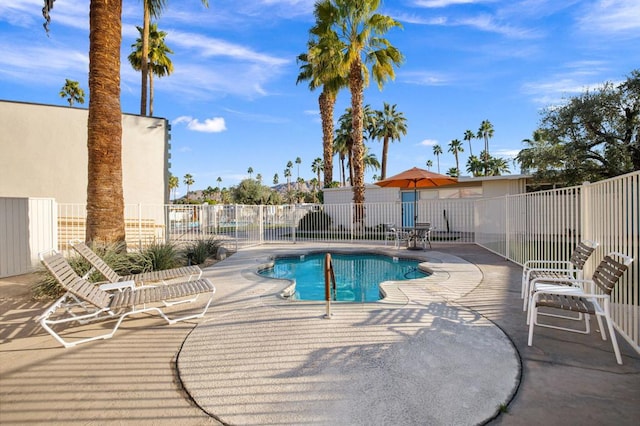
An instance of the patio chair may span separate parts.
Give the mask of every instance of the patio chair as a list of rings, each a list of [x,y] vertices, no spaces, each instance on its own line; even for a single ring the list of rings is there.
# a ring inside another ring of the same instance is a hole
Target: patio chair
[[[103,260],[85,243],[78,241],[72,241],[70,244],[74,250],[91,264],[92,268],[99,272],[110,282],[114,283],[118,282],[131,281],[141,284],[145,284],[151,282],[162,282],[166,284],[168,281],[186,277],[185,281],[199,280],[202,275],[202,271],[199,267],[195,265],[163,270],[153,271],[125,276],[121,276],[115,271]]]
[[[157,286],[148,286],[136,287],[134,281],[111,283],[100,285],[92,283],[77,275],[62,254],[53,249],[38,256],[45,267],[65,289],[66,293],[49,307],[38,319],[43,328],[65,347],[69,347],[95,340],[112,338],[125,317],[135,314],[154,311],[170,324],[185,320],[203,317],[209,307],[215,292],[215,286],[207,279],[203,279]],[[75,322],[83,324],[93,321],[107,319],[117,320],[115,326],[110,332],[92,337],[70,341],[66,340],[51,327]],[[170,319],[161,308],[178,304],[195,301],[201,294],[209,294],[209,299],[201,312]]]
[[[418,229],[417,234],[417,242],[421,243],[425,250],[428,243],[430,249],[432,248],[431,243],[431,231],[436,228],[429,222],[416,222],[416,228]]]
[[[403,228],[391,228],[392,233],[393,231],[394,239],[394,248],[399,249],[401,245],[408,245],[409,241],[411,237],[411,233],[402,229]]]
[[[534,281],[533,286],[533,291],[530,302],[528,318],[529,328],[528,345],[532,346],[534,326],[544,327],[585,334],[590,334],[590,315],[596,315],[602,338],[606,341],[606,336],[601,317],[605,318],[618,365],[622,363],[621,357],[610,314],[610,296],[616,284],[632,262],[632,258],[621,253],[611,252],[600,262],[591,279],[561,278],[545,279],[543,286],[537,287]],[[540,308],[551,308],[584,314],[585,326],[583,330],[542,323],[538,320]]]
[[[583,279],[583,269],[585,264],[593,252],[599,245],[596,241],[586,240],[579,243],[574,250],[569,260],[558,260],[554,261],[546,260],[530,260],[525,263],[523,268],[521,296],[523,299],[523,311],[527,311],[529,301],[531,282],[537,278],[539,282],[544,278],[570,278]]]

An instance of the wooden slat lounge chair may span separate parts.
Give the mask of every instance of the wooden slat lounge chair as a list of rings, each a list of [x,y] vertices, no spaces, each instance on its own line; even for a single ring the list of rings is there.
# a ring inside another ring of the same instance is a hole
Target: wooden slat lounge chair
[[[156,282],[161,282],[165,283],[171,280],[180,279],[186,281],[197,280],[201,278],[202,274],[202,270],[197,266],[188,266],[164,270],[154,271],[124,276],[121,276],[115,271],[94,252],[89,246],[82,242],[69,242],[74,250],[91,264],[93,268],[102,274],[108,281],[113,283],[127,281],[134,281],[140,284],[144,284]]]
[[[537,278],[539,282],[544,278],[569,278],[582,279],[584,266],[591,255],[599,244],[594,241],[586,240],[579,243],[574,250],[571,257],[568,261],[559,260],[555,261],[545,260],[530,260],[526,262],[523,268],[521,297],[523,298],[523,312],[528,308],[531,282]]]
[[[532,346],[534,326],[539,326],[586,334],[590,333],[589,315],[596,315],[602,338],[606,341],[606,336],[602,322],[601,317],[605,317],[616,358],[618,364],[622,364],[621,357],[610,314],[610,296],[616,284],[632,262],[632,258],[620,253],[613,252],[606,255],[596,269],[591,280],[558,278],[550,280],[545,278],[542,286],[536,287],[536,279],[532,283],[532,294],[530,302],[528,318],[529,328],[528,345]],[[585,330],[564,327],[538,322],[539,308],[552,308],[584,314],[585,324]],[[558,285],[553,285],[554,281]]]
[[[92,283],[77,275],[61,253],[52,250],[40,254],[40,259],[45,267],[65,289],[66,293],[51,306],[38,320],[43,328],[65,347],[70,347],[94,340],[111,338],[126,317],[134,314],[154,311],[171,324],[188,319],[201,318],[206,313],[215,293],[215,287],[207,278],[165,285],[136,287],[134,281],[111,283],[100,285]],[[106,319],[117,319],[115,326],[109,333],[72,341],[65,340],[59,333],[53,330],[52,326],[74,322],[83,323]],[[162,307],[193,301],[202,293],[210,296],[201,312],[171,319],[163,312]]]

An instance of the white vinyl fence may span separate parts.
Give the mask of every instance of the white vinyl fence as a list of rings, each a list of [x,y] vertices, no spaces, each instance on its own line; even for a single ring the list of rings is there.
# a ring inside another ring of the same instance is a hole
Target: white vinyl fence
[[[639,211],[640,171],[630,174],[592,184],[586,184],[575,187],[488,199],[450,199],[421,200],[416,203],[365,203],[363,222],[354,226],[355,208],[353,204],[318,204],[264,206],[231,205],[126,205],[125,210],[126,239],[129,248],[140,249],[153,242],[166,241],[183,244],[206,238],[218,239],[230,250],[272,242],[323,241],[366,241],[382,244],[389,234],[385,231],[390,227],[412,228],[415,222],[430,222],[435,228],[432,234],[432,242],[475,243],[519,264],[531,259],[568,259],[579,241],[591,238],[601,245],[588,262],[585,273],[588,277],[606,253],[617,250],[636,259],[613,294],[613,318],[620,333],[640,352],[640,290]],[[45,244],[67,250],[69,240],[84,239],[86,212],[84,204],[55,204],[54,200],[0,198],[0,276],[29,272],[38,249]]]

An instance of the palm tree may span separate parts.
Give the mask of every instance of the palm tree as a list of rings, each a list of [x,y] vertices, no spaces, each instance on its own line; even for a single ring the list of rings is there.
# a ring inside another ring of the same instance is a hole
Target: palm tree
[[[320,12],[320,3],[316,3],[314,13],[316,20],[316,25],[312,30],[307,52],[298,56],[298,62],[302,63],[296,85],[302,81],[309,81],[309,87],[312,91],[321,86],[322,91],[318,99],[322,124],[323,142],[323,159],[325,167],[324,180],[324,187],[329,187],[333,181],[333,121],[334,109],[338,93],[342,88],[347,87],[347,77],[346,72],[340,70],[341,58],[343,45],[334,32],[318,34],[318,29],[322,27]]]
[[[70,107],[72,107],[73,103],[77,102],[84,105],[84,98],[85,94],[83,89],[80,86],[78,82],[69,79],[65,79],[65,85],[61,89],[59,94],[61,98],[67,98]]]
[[[389,141],[400,140],[400,135],[406,135],[407,131],[406,120],[402,112],[397,112],[395,104],[392,106],[385,102],[382,111],[375,111],[376,118],[374,126],[374,135],[378,138],[382,138],[383,142],[382,158],[381,175],[380,179],[382,180],[386,179],[387,157],[388,153]]]
[[[438,173],[440,173],[439,156],[444,153],[443,152],[441,146],[438,144],[437,144],[433,146],[433,154],[436,155],[437,161]]]
[[[477,157],[475,155],[472,155],[468,158],[467,162],[467,166],[466,171],[470,173],[475,177],[481,176],[483,173],[484,166],[482,161]]]
[[[220,183],[222,182],[222,178],[220,177],[219,176],[216,180],[218,188],[220,187]]]
[[[166,45],[164,40],[167,34],[166,32],[158,30],[156,23],[152,23],[149,28],[148,67],[149,95],[149,115],[153,115],[153,102],[154,98],[153,79],[153,74],[160,78],[169,75],[173,72],[173,65],[168,55],[174,52]],[[128,57],[128,59],[134,70],[140,71],[143,63],[142,58],[142,40],[144,29],[138,26],[137,28],[141,35],[131,47],[134,49]]]
[[[162,11],[166,5],[167,0],[142,0],[143,6],[143,25],[141,58],[149,58],[150,40],[150,18],[158,19]],[[140,115],[146,116],[147,92],[147,84],[149,69],[149,65],[146,61],[142,61],[140,69],[141,71],[141,110]],[[208,7],[208,0],[202,0],[202,4],[206,7]],[[45,0],[45,4],[48,2]]]
[[[169,177],[169,182],[168,186],[170,192],[173,192],[173,200],[175,200],[175,192],[176,190],[179,186],[179,179],[177,176],[171,175]]]
[[[316,174],[317,176],[317,181],[320,182],[320,174],[323,170],[324,167],[322,159],[318,157],[318,158],[314,159],[311,166],[312,172]]]
[[[122,119],[120,97],[120,53],[122,26],[122,3],[118,1],[91,0],[89,8],[90,25],[89,38],[89,94],[90,92],[87,132],[88,164],[86,237],[86,242],[97,241],[104,243],[121,243],[125,249],[124,202],[122,182]],[[44,0],[42,11],[45,20],[44,29],[49,32],[50,13],[55,0]]]
[[[187,186],[187,191],[186,196],[187,202],[189,199],[189,190],[190,186],[194,184],[195,182],[192,175],[190,174],[185,174],[183,183]]]
[[[295,162],[297,166],[297,176],[298,190],[300,190],[300,184],[299,165],[300,165],[302,161],[300,157],[297,157],[295,161]]]
[[[459,172],[457,168],[453,167],[450,167],[446,173],[449,176],[454,177],[458,177],[458,172]]]
[[[371,74],[381,90],[385,81],[395,77],[393,66],[401,63],[404,58],[398,49],[391,45],[389,41],[381,37],[393,27],[401,27],[400,23],[388,16],[375,13],[380,4],[380,0],[327,0],[316,3],[316,14],[317,22],[313,32],[321,37],[337,38],[343,45],[339,70],[348,70],[348,83],[351,94],[352,122],[352,137],[353,141],[352,158],[354,172],[353,201],[358,206],[354,218],[355,222],[361,222],[363,218],[363,204],[365,199],[364,178],[363,109],[363,92],[369,81],[369,66],[371,66]]]
[[[249,173],[249,178],[251,178],[254,171],[252,167],[249,167],[247,171],[248,175]]]
[[[262,176],[259,172],[256,177],[256,179],[261,185],[263,177]]]
[[[499,176],[503,173],[510,173],[509,167],[508,165],[508,161],[503,158],[491,157],[488,164],[489,175],[494,176]]]
[[[470,130],[466,130],[464,134],[464,140],[467,141],[468,141],[470,151],[470,156],[473,156],[471,141],[471,140],[475,138],[475,134]]]
[[[340,163],[340,181],[342,186],[346,186],[345,163],[345,158],[349,155],[350,135],[350,131],[343,128],[343,126],[341,126],[336,129],[336,134],[333,140],[333,152],[338,154]]]
[[[494,136],[494,129],[492,124],[487,120],[483,120],[477,133],[477,139],[483,138],[485,144],[483,154],[481,157],[484,163],[485,176],[489,175],[488,174],[488,166],[490,154],[489,153],[489,147],[488,142],[490,138]]]
[[[380,162],[378,161],[376,156],[374,153],[370,153],[369,151],[369,147],[365,145],[365,151],[363,160],[364,160],[365,169],[369,168],[375,171],[380,170],[381,166]]]
[[[448,151],[454,154],[455,159],[456,163],[456,169],[457,171],[456,176],[460,175],[458,152],[464,152],[463,145],[461,141],[457,139],[455,139],[450,142]]]
[[[279,178],[278,173],[275,173],[273,179],[273,184],[276,185],[278,184],[279,180]]]
[[[426,166],[429,171],[433,165],[433,164],[432,160],[427,160],[426,162]]]
[[[284,175],[287,180],[287,191],[289,192],[291,191],[290,182],[291,175],[291,171],[290,167],[286,167],[284,171]],[[288,165],[290,163],[289,161]]]

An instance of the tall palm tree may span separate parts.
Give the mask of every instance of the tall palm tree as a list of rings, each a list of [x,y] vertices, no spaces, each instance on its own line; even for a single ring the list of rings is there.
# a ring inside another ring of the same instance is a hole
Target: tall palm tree
[[[433,165],[433,164],[432,160],[427,160],[426,162],[426,166],[429,171]]]
[[[438,144],[437,144],[433,146],[433,154],[436,155],[437,161],[438,173],[440,173],[440,171],[439,156],[444,153],[443,152],[441,146]]]
[[[380,0],[333,0],[317,3],[316,12],[317,22],[313,32],[323,37],[337,37],[344,46],[341,57],[340,69],[348,72],[348,83],[351,94],[352,122],[352,137],[353,141],[352,158],[354,171],[353,200],[357,207],[354,220],[360,223],[363,219],[363,204],[365,199],[364,176],[363,107],[363,88],[368,85],[370,73],[381,89],[386,80],[395,78],[393,65],[399,65],[403,60],[403,54],[382,36],[394,27],[401,27],[400,23],[388,16],[375,13],[380,4]],[[371,65],[371,74],[368,70]]]
[[[481,155],[484,165],[485,176],[489,175],[488,174],[488,170],[490,154],[489,153],[489,145],[488,143],[489,139],[493,137],[494,133],[494,129],[492,124],[487,120],[483,120],[480,126],[476,137],[479,139],[484,139],[484,148],[483,155]]]
[[[291,190],[290,183],[291,179],[291,170],[288,164],[286,169],[285,167],[284,174],[284,175],[287,180],[287,191],[290,192]],[[287,163],[290,164],[291,162]]]
[[[188,202],[189,198],[190,186],[194,184],[195,182],[192,175],[187,173],[184,177],[184,183],[187,187],[186,198]]]
[[[296,162],[297,168],[297,176],[298,190],[300,190],[300,182],[299,167],[302,161],[300,157],[296,157],[295,164]]]
[[[273,179],[273,184],[276,185],[279,183],[279,178],[278,173],[275,173]]]
[[[322,124],[323,142],[323,159],[325,167],[324,178],[324,187],[329,187],[333,180],[333,121],[334,109],[338,93],[343,88],[347,87],[347,77],[346,72],[340,70],[339,66],[342,61],[341,57],[343,46],[335,33],[318,34],[317,30],[321,23],[317,20],[321,18],[319,14],[320,2],[315,5],[314,15],[316,16],[317,24],[312,30],[307,52],[298,56],[298,62],[302,63],[296,85],[302,81],[309,81],[309,89],[313,91],[317,88],[322,87],[322,91],[318,99]]]
[[[376,111],[375,129],[374,131],[375,137],[383,139],[381,174],[380,180],[386,179],[386,173],[389,141],[400,140],[401,135],[406,135],[407,131],[406,120],[402,112],[396,111],[396,104],[392,105],[392,106],[385,102],[382,111]]]
[[[122,182],[122,119],[120,97],[120,55],[122,20],[122,6],[121,1],[91,0],[89,8],[90,23],[89,42],[89,80],[88,85],[90,93],[87,132],[88,164],[86,242],[121,243],[125,249],[124,202]],[[42,11],[45,20],[44,29],[49,31],[50,13],[55,0],[44,0]]]
[[[142,0],[143,6],[143,21],[142,44],[141,57],[145,58],[149,57],[150,41],[150,21],[152,16],[156,20],[159,18],[162,11],[166,6],[167,0]],[[141,72],[141,106],[140,115],[146,116],[147,92],[147,82],[149,74],[149,65],[147,62],[143,61],[140,68]],[[204,6],[208,8],[208,0],[201,0]]]
[[[153,103],[154,97],[153,76],[163,77],[169,75],[173,72],[173,65],[168,55],[174,53],[165,43],[166,32],[158,30],[156,23],[152,23],[149,29],[148,65],[149,98],[149,115],[153,116]],[[135,71],[140,71],[143,63],[142,58],[142,40],[144,28],[136,26],[141,35],[132,46],[133,50],[127,58]]]
[[[220,177],[219,176],[216,180],[218,188],[220,187],[220,183],[222,182],[222,178]]]
[[[254,171],[252,167],[249,167],[247,171],[248,175],[249,173],[249,178],[252,178],[252,175]]]
[[[364,160],[365,169],[369,168],[370,169],[374,171],[380,170],[381,166],[381,165],[377,158],[375,154],[370,152],[369,147],[365,145],[365,151],[363,160]]]
[[[340,163],[340,180],[342,187],[346,186],[345,161],[350,152],[349,145],[350,147],[350,136],[351,132],[347,129],[346,131],[343,126],[339,126],[336,130],[335,138],[333,140],[333,152],[338,154]]]
[[[454,154],[455,159],[456,163],[456,169],[457,171],[456,176],[460,176],[459,159],[458,153],[460,152],[464,152],[463,145],[461,141],[457,139],[453,139],[449,144],[449,148],[448,151]]]
[[[79,82],[69,79],[65,79],[65,85],[61,89],[59,94],[61,98],[66,98],[71,108],[75,102],[82,104],[84,104],[84,98],[85,94],[83,89],[80,87]]]
[[[473,156],[471,141],[471,140],[475,138],[475,134],[470,130],[466,130],[464,134],[464,140],[467,141],[468,141],[470,152],[469,150],[470,156]]]

